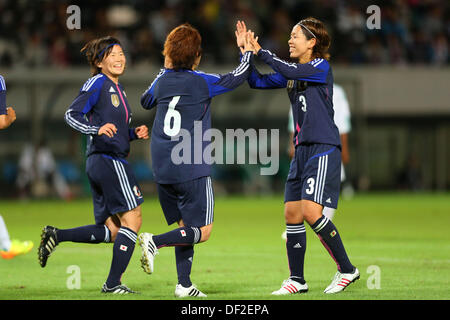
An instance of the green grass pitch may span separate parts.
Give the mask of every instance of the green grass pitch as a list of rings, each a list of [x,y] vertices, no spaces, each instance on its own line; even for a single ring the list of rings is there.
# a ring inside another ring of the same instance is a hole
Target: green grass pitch
[[[274,297],[269,294],[280,287],[282,281],[288,277],[288,270],[285,244],[281,237],[284,227],[283,196],[263,197],[217,197],[215,203],[215,218],[213,232],[209,241],[196,246],[192,274],[192,281],[213,300],[267,300],[272,299],[295,300],[321,299],[357,300],[450,299],[450,195],[446,193],[436,194],[376,193],[372,194],[357,194],[352,200],[341,200],[334,221],[340,233],[352,262],[361,271],[361,279],[338,295],[326,295],[322,293],[336,271],[336,266],[311,229],[307,226],[307,248],[305,262],[305,276],[310,289],[307,294],[279,297]],[[6,222],[11,238],[34,241],[34,248],[30,253],[8,260],[0,259],[0,300],[31,299],[50,300],[79,299],[85,300],[104,299],[173,299],[176,277],[173,248],[162,248],[155,261],[155,272],[151,275],[145,274],[140,267],[140,247],[136,247],[130,264],[121,281],[131,288],[140,291],[140,295],[116,296],[100,294],[100,289],[107,276],[112,257],[112,244],[84,244],[62,243],[50,257],[46,269],[38,265],[37,252],[42,227],[48,224],[64,229],[93,223],[92,205],[88,199],[70,202],[50,201],[25,202],[0,201],[0,213]],[[141,231],[156,233],[169,232],[157,199],[147,196],[143,208],[143,225]],[[80,289],[70,287],[75,274],[73,270],[79,271]]]

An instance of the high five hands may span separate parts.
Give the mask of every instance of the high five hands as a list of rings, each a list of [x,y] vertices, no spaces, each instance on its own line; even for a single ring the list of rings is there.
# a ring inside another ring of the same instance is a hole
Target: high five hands
[[[253,51],[254,54],[257,54],[261,48],[261,47],[258,42],[258,37],[255,37],[255,34],[249,29],[248,31],[244,21],[237,21],[236,25],[236,29],[235,33],[237,46],[240,48],[242,54],[243,54],[247,51]]]

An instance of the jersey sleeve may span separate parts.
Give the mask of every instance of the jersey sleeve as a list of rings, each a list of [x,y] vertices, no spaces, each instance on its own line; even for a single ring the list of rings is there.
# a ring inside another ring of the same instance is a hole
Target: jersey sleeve
[[[88,113],[93,109],[99,98],[104,80],[102,75],[99,75],[90,79],[84,84],[75,100],[72,103],[66,112],[64,117],[67,124],[74,129],[84,134],[90,135],[94,135],[98,134],[99,126],[92,125],[88,118]]]
[[[250,74],[248,78],[248,82],[250,87],[256,89],[265,89],[284,88],[287,86],[287,82],[286,78],[279,73],[264,74],[264,75],[260,74],[256,67],[254,65],[252,60],[250,66]]]
[[[196,73],[203,77],[208,85],[210,98],[230,91],[236,88],[240,85],[247,80],[250,72],[250,60],[253,54],[251,51],[247,51],[242,55],[240,63],[232,72],[223,75],[217,74],[211,74],[207,73],[197,72]]]
[[[154,94],[154,89],[156,84],[159,79],[166,71],[165,69],[161,69],[159,73],[148,88],[141,97],[141,106],[145,109],[150,109],[156,106],[156,100]]]
[[[3,77],[1,75],[0,77],[0,115],[4,115],[7,114],[6,103],[6,85]]]
[[[271,66],[274,71],[279,73],[287,79],[292,80],[302,80],[312,82],[322,83],[326,83],[328,73],[329,69],[329,63],[324,59],[315,59],[309,62],[304,64],[296,63],[290,63],[283,60],[279,58],[274,54],[267,50],[261,49],[258,53],[258,57],[264,62],[270,66]]]
[[[136,136],[135,129],[137,128],[129,128],[129,140],[132,141],[138,139],[137,134]]]

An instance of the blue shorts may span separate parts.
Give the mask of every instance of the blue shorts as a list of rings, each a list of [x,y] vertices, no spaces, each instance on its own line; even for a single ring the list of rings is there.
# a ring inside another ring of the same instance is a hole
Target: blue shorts
[[[300,145],[296,147],[294,157],[291,163],[287,181],[285,188],[285,202],[303,200],[310,200],[327,207],[337,208],[341,181],[341,150],[336,146],[324,144],[314,144],[312,145]]]
[[[214,196],[211,179],[209,176],[199,178],[182,183],[172,184],[157,184],[157,188],[161,207],[164,213],[166,220],[169,225],[182,219],[185,226],[200,227],[211,224],[214,217]]]
[[[94,214],[96,224],[102,224],[111,216],[118,213],[130,211],[143,203],[144,199],[140,191],[140,188],[128,163],[124,159],[115,158],[102,154],[91,154],[86,161],[86,171],[90,184],[93,197]]]

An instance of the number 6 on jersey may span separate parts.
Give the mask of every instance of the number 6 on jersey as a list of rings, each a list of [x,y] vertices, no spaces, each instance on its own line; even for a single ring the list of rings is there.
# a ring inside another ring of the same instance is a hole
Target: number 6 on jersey
[[[175,111],[175,107],[179,101],[180,97],[181,96],[174,96],[170,103],[169,102],[168,109],[166,115],[164,119],[164,133],[169,136],[174,136],[178,134],[180,130],[181,126],[181,115],[176,109]],[[173,126],[171,126],[171,123],[173,117]]]

